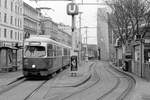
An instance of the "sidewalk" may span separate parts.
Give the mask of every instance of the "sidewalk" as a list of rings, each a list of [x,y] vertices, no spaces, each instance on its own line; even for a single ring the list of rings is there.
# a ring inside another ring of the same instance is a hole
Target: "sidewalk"
[[[79,67],[78,65],[78,71],[76,71],[77,75],[75,76],[71,76],[71,73],[70,68],[68,69],[66,73],[59,78],[54,81],[54,83],[53,87],[76,87],[82,84],[90,79],[91,75],[90,69],[92,69],[90,67],[94,64],[91,62],[83,63],[83,61],[80,65]]]
[[[130,99],[131,100],[150,100],[150,81],[146,81],[146,80],[139,77],[132,73],[126,72],[124,72],[121,68],[117,67],[119,68],[116,67],[117,69],[125,73],[126,73],[131,76],[136,80],[136,85],[132,93],[132,95]]]

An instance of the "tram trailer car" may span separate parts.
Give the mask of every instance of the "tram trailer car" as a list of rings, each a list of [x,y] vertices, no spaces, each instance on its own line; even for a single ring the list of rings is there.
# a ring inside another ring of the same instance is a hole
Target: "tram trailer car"
[[[30,38],[25,40],[24,46],[23,67],[23,74],[25,77],[36,76],[46,76],[51,74],[57,71],[70,64],[70,51],[71,47],[65,45],[57,42],[48,38],[44,37],[40,37],[39,36],[35,37],[30,37]]]

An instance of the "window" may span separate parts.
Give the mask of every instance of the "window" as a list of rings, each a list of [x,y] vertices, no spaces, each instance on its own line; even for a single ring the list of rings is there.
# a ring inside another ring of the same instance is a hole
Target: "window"
[[[4,29],[4,36],[6,39],[7,35],[7,29]]]
[[[13,24],[13,16],[11,16],[10,24]]]
[[[18,9],[18,14],[20,11],[19,10],[19,6]]]
[[[6,24],[7,20],[7,14],[5,12],[4,17],[4,21]]]
[[[58,46],[57,47],[57,56],[61,56],[62,54],[62,48]]]
[[[20,32],[20,40],[22,40],[22,34]]]
[[[13,2],[11,2],[11,11],[13,11]]]
[[[5,0],[5,6],[3,7],[7,8],[7,0]]]
[[[45,57],[46,55],[45,47],[41,46],[25,46],[25,52],[24,53],[26,57]]]
[[[15,32],[15,39],[17,39],[17,32]]]
[[[0,38],[1,36],[1,27],[0,29]]]
[[[20,26],[22,29],[22,21],[20,19]]]
[[[0,1],[0,8],[1,6],[1,0]]]
[[[20,36],[19,32],[18,31],[18,41]]]
[[[1,18],[1,11],[0,14],[0,23],[2,21]]]
[[[57,52],[56,53],[57,48],[55,44],[53,48],[54,56],[56,56]]]
[[[15,5],[15,11],[17,14],[17,5]]]
[[[67,55],[67,49],[65,47],[63,50],[63,54],[66,55]]]
[[[20,21],[18,18],[18,26],[19,28]]]
[[[15,17],[15,26],[17,26],[17,19]]]
[[[22,14],[22,8],[20,8],[20,14]]]
[[[52,44],[48,44],[47,47],[47,54],[48,58],[49,56],[53,56],[53,45]]]
[[[13,36],[13,30],[11,30],[10,33],[10,37],[12,40]]]

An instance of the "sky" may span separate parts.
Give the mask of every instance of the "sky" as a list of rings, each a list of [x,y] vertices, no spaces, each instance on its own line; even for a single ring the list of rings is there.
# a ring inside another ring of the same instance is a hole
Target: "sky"
[[[58,23],[63,23],[67,25],[70,25],[71,27],[71,16],[67,15],[66,8],[67,4],[71,2],[69,1],[38,1],[38,2],[27,0],[22,0],[27,3],[33,7],[35,8],[36,7],[48,7],[53,9],[51,10],[43,10],[42,13],[46,16],[48,16],[52,18],[52,20]],[[84,26],[92,27],[96,27],[94,28],[88,28],[87,31],[88,41],[87,39],[88,44],[97,44],[97,29],[96,31],[97,23],[97,8],[106,7],[103,5],[79,5],[79,11],[82,12],[83,12],[81,16],[81,27],[86,27]],[[83,0],[84,3],[94,3],[98,2],[100,3],[104,1],[102,0]],[[82,28],[81,32],[83,39],[83,43],[85,39],[86,34],[85,36],[85,30],[86,29]],[[76,26],[79,27],[79,15],[77,15],[76,18]],[[76,0],[76,3],[80,3],[83,1],[81,0]]]

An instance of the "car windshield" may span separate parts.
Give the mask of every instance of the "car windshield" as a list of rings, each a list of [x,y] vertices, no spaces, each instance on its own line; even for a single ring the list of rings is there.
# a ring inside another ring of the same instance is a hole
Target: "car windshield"
[[[44,57],[46,54],[45,47],[41,46],[25,46],[25,57]]]

